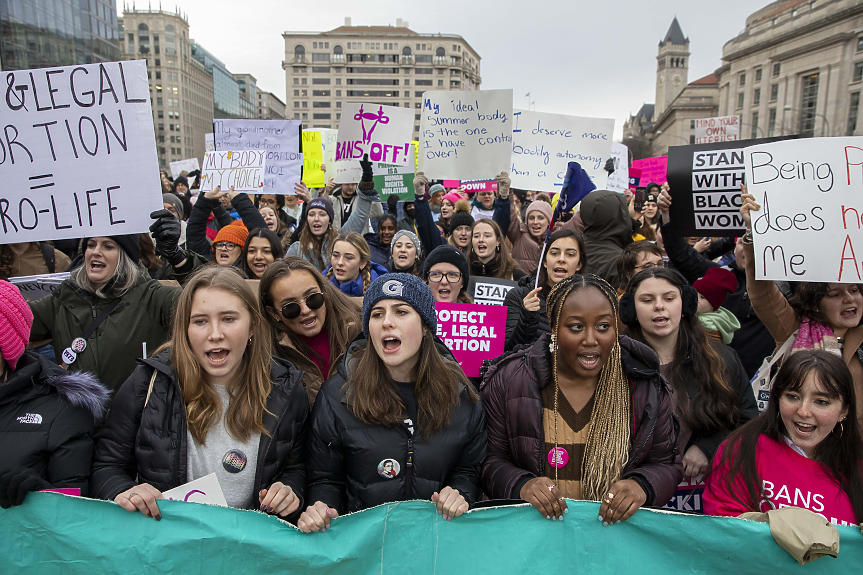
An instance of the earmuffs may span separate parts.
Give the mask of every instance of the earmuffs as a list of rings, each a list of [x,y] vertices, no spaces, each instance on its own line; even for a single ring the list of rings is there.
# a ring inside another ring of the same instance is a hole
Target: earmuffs
[[[619,315],[622,322],[626,325],[631,327],[637,325],[638,321],[634,299],[634,292],[630,289],[632,282],[631,278],[626,290],[619,302]],[[698,305],[698,292],[690,285],[686,281],[680,273],[675,270],[670,270],[679,276],[683,281],[684,285],[682,289],[682,318],[690,318],[696,316]]]

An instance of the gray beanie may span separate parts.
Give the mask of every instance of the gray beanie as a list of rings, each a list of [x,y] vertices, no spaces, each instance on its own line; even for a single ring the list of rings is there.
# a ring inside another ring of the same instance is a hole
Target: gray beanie
[[[418,257],[422,252],[422,246],[420,241],[418,237],[414,233],[407,230],[399,230],[393,237],[390,244],[391,249],[390,251],[392,256],[394,246],[399,237],[403,236],[407,236],[409,240],[413,243],[416,248]]]
[[[176,210],[180,220],[184,219],[184,211],[182,201],[178,196],[172,193],[162,193],[163,200],[163,204],[168,203],[172,205]]]
[[[403,301],[415,309],[423,321],[433,334],[436,333],[437,324],[434,299],[430,288],[417,277],[411,274],[399,273],[391,273],[380,276],[370,284],[364,295],[362,315],[364,336],[369,339],[369,321],[372,308],[381,300],[392,299]]]

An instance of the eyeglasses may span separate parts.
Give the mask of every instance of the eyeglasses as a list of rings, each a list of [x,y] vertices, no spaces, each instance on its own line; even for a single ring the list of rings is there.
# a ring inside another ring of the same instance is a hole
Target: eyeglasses
[[[232,251],[240,247],[231,242],[221,242],[213,244],[213,250],[221,250]]]
[[[259,205],[262,206],[274,206],[277,204],[276,200],[267,198],[265,199],[263,198],[259,200]]]
[[[323,294],[319,292],[311,294],[300,300],[286,303],[281,309],[281,313],[284,318],[289,320],[294,319],[300,315],[301,311],[300,301],[305,303],[309,310],[316,310],[322,307],[325,303]]]
[[[460,272],[448,272],[445,274],[441,272],[437,271],[430,271],[428,276],[429,281],[436,283],[442,281],[444,275],[449,283],[456,283],[461,279],[462,275]]]
[[[646,263],[642,265],[633,267],[636,270],[644,270],[656,268],[667,268],[667,262],[663,261],[659,263]]]

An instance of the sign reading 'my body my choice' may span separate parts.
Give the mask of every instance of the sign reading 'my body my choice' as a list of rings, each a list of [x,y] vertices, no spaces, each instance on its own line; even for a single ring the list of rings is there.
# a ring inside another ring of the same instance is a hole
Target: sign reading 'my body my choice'
[[[517,110],[514,114],[511,171],[510,175],[513,187],[524,189],[557,193],[561,191],[568,162],[578,161],[599,189],[605,185],[607,175],[603,168],[611,153],[614,124],[613,119],[599,119]]]
[[[156,148],[145,61],[128,61],[76,66],[3,72],[0,76],[5,80],[5,97],[0,98],[0,121],[4,129],[0,142],[0,179],[3,183],[0,200],[0,244],[103,235],[114,235],[145,232],[151,223],[149,212],[162,208]]]
[[[206,152],[201,180],[201,192],[207,192],[213,190],[217,187],[225,191],[232,189],[236,192],[242,192],[255,194],[260,193],[264,185],[265,171],[265,151],[246,151],[240,152],[226,151]]]
[[[828,282],[863,283],[863,170],[863,137],[790,140],[748,147],[744,150],[747,187],[762,208],[752,215],[756,279]]]
[[[276,194],[295,195],[294,186],[301,181],[301,173],[303,162],[300,143],[301,122],[293,120],[267,120],[226,119],[214,121],[215,151],[254,151],[265,152],[266,174],[263,187],[258,192],[264,194]]]
[[[498,173],[508,170],[512,148],[512,89],[501,90],[450,92],[424,92],[421,119],[421,131],[418,169],[431,179],[466,179],[477,180],[494,178]]]

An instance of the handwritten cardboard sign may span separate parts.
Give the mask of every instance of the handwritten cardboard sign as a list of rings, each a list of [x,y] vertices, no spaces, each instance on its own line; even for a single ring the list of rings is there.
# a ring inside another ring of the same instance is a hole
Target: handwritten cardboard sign
[[[323,148],[322,135],[320,130],[305,130],[302,132],[303,164],[303,181],[308,188],[324,187],[325,183],[325,174],[321,167],[323,162]]]
[[[69,278],[70,272],[63,272],[61,273],[14,277],[7,280],[17,287],[26,301],[35,301],[50,294],[64,281]]]
[[[603,168],[606,161],[610,156],[614,125],[614,119],[588,118],[520,110],[515,110],[514,115],[512,153],[510,175],[513,187],[552,193],[557,193],[561,190],[568,163],[572,161],[578,162],[598,187],[604,186],[607,175]]]
[[[115,235],[146,232],[151,222],[149,213],[162,207],[156,146],[145,61],[125,61],[87,65],[1,72],[3,95],[0,99],[1,132],[0,149],[0,244],[57,239]]]
[[[256,193],[262,193],[264,185],[266,151],[254,151],[226,151],[206,152],[204,160],[204,165],[201,177],[201,192],[207,192],[219,187],[225,192],[233,188],[235,192]]]
[[[512,150],[512,89],[502,90],[468,91],[457,92],[433,91],[424,93],[421,117],[421,131],[419,157],[419,170],[431,179],[489,179],[501,172],[509,170]]]
[[[731,116],[707,118],[694,120],[695,126],[695,144],[704,144],[709,143],[734,141],[739,140],[739,135],[740,125],[739,116]]]
[[[668,156],[647,158],[633,161],[632,167],[641,169],[640,182],[639,186],[644,187],[653,182],[661,185],[667,181],[667,170]]]
[[[332,176],[331,169],[335,162],[336,144],[337,144],[338,130],[334,129],[320,129],[322,137],[323,157],[323,163],[326,173],[325,178],[328,179]]]
[[[826,282],[863,283],[863,152],[863,137],[788,140],[748,147],[744,150],[747,187],[761,206],[761,211],[752,213],[752,221],[756,275],[758,279]]]
[[[332,167],[328,170],[328,175],[331,174],[336,184],[355,184],[359,183],[362,175],[362,169],[358,161],[352,160],[333,161]]]
[[[198,503],[203,503],[225,507],[228,507],[227,503],[215,472],[170,490],[163,492],[164,499]]]
[[[302,122],[294,120],[251,120],[225,119],[214,121],[215,151],[256,151],[265,152],[265,170],[264,187],[257,193],[295,195],[295,185],[300,182],[303,162],[300,133]]]
[[[475,276],[473,274],[469,279],[468,292],[476,304],[491,305],[503,305],[507,294],[512,289],[518,285],[516,281],[495,278]]]
[[[468,377],[479,377],[483,360],[495,358],[504,353],[507,308],[469,304],[437,302],[435,305],[438,323],[436,334],[440,337],[451,351]]]
[[[337,138],[335,160],[362,160],[365,153],[369,155],[370,161],[397,164],[408,164],[410,159],[410,143],[412,139],[414,119],[414,113],[411,109],[367,103],[344,103],[342,109]]]
[[[605,188],[609,190],[624,193],[629,187],[629,152],[627,146],[617,142],[612,142],[611,157],[614,161],[614,165],[615,169],[613,173],[608,175]]]
[[[183,171],[189,173],[201,169],[197,157],[188,159],[171,162],[169,166],[173,179],[179,178]]]

